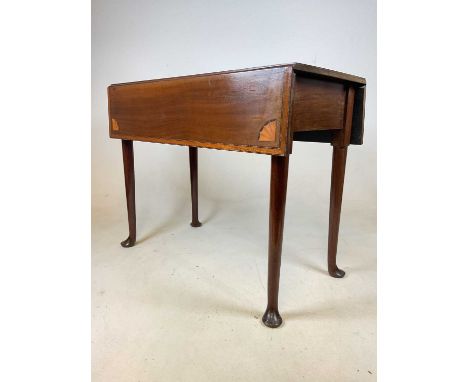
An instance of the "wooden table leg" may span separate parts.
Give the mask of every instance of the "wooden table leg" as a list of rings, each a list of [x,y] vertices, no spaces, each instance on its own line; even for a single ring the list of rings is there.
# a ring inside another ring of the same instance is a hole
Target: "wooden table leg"
[[[192,212],[192,218],[191,227],[199,227],[203,224],[198,219],[198,147],[189,147],[190,174],[191,188]]]
[[[136,238],[136,225],[135,202],[135,183],[134,166],[133,145],[133,141],[129,140],[122,140],[122,145],[124,169],[125,181],[126,194],[128,218],[129,230],[129,237],[120,243],[124,247],[131,247],[135,244]]]
[[[344,277],[345,272],[337,267],[336,260],[338,239],[343,190],[347,152],[347,147],[333,147],[333,156],[331,182],[330,199],[329,224],[328,251],[328,271],[331,277],[340,278]]]
[[[289,157],[271,156],[270,202],[269,231],[268,277],[268,302],[267,307],[262,319],[263,323],[267,326],[273,328],[279,327],[283,321],[278,310],[278,298],[281,258],[282,245],[286,198]]]

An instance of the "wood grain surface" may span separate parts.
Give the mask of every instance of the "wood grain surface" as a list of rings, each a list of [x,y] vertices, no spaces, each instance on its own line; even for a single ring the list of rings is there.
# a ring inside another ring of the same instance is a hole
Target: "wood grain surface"
[[[351,130],[347,130],[345,140],[351,144],[363,144],[365,89],[366,82],[364,78],[323,68],[297,63],[278,65],[125,83],[111,85],[108,89],[109,111],[109,131],[112,138],[153,142],[284,156],[291,153],[293,140],[336,143],[337,130],[343,130],[347,109],[345,104],[348,89],[355,89]]]
[[[286,152],[291,73],[293,68],[285,66],[258,70],[157,80],[121,85],[111,85],[108,89],[110,122],[110,137],[115,138],[177,144],[282,155]],[[268,140],[259,139],[261,131],[265,125],[273,120],[278,127],[279,133],[274,135],[279,139]]]
[[[292,108],[293,112],[292,117],[292,132],[320,130],[343,129],[343,122],[346,96],[345,85],[338,83],[319,80],[300,76],[296,76],[294,91]]]

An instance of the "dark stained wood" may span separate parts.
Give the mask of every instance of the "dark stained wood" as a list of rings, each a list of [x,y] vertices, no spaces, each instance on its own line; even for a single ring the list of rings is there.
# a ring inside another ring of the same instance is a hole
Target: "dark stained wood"
[[[292,108],[292,127],[293,132],[319,130],[342,129],[344,116],[346,93],[345,85],[343,84],[299,76],[296,76]]]
[[[124,247],[132,247],[136,241],[136,223],[135,200],[135,185],[134,164],[133,145],[133,141],[127,140],[122,140],[122,144],[123,158],[125,182],[126,194],[127,207],[129,230],[129,237],[120,243]]]
[[[307,75],[312,77],[330,80],[343,83],[347,83],[351,85],[363,86],[367,84],[365,78],[336,71],[327,69],[305,64],[298,63],[294,63],[293,68],[295,72],[303,75]]]
[[[110,122],[110,137],[117,138],[214,148],[284,155],[286,151],[288,134],[289,93],[292,69],[288,67],[277,67],[268,69],[159,80],[108,87]],[[278,139],[273,141],[260,140],[259,135],[264,125],[272,121],[279,127]]]
[[[365,87],[360,87],[356,88],[353,88],[355,92],[354,99],[354,103],[352,110],[351,126],[349,144],[360,145],[363,143],[364,117]],[[337,140],[337,131],[329,129],[331,130],[301,131],[294,131],[292,140],[296,141],[314,142],[331,143]]]
[[[191,188],[192,213],[192,218],[191,227],[199,227],[203,224],[198,220],[198,149],[195,147],[189,147],[190,176]]]
[[[264,66],[247,68],[221,71],[205,73],[194,74],[178,76],[174,77],[168,77],[156,79],[152,79],[146,80],[136,81],[112,84],[111,86],[125,86],[137,84],[142,84],[156,82],[165,80],[182,79],[188,79],[196,77],[203,77],[215,75],[226,74],[238,73],[243,72],[279,68],[291,68],[295,64],[288,63],[290,64],[280,64]]]
[[[345,272],[337,267],[336,260],[338,239],[340,219],[345,170],[347,153],[347,147],[333,147],[333,156],[331,181],[330,200],[329,223],[328,250],[328,271],[331,277],[340,278],[344,277]]]
[[[331,180],[330,200],[329,223],[328,256],[328,271],[331,276],[337,278],[344,278],[345,272],[337,267],[336,261],[338,238],[340,219],[342,199],[345,171],[347,152],[347,148],[350,143],[354,102],[355,89],[351,86],[347,91],[345,117],[343,129],[337,132],[332,141],[333,149],[332,171]]]
[[[336,130],[319,130],[315,131],[302,131],[293,133],[293,140],[296,141],[310,142],[325,143],[331,143],[335,135]]]
[[[289,155],[292,154],[293,138],[292,120],[293,118],[293,107],[294,97],[296,85],[296,77],[297,77],[294,71],[292,71],[291,76],[291,84],[289,92],[290,94],[288,111],[289,109],[288,118],[288,133],[287,131],[288,136],[287,141],[288,143],[287,152]]]
[[[365,111],[365,105],[366,87],[356,87],[355,90],[353,113],[351,133],[350,144],[359,145],[363,144],[364,123]]]
[[[120,244],[125,247],[132,247],[136,242],[135,186],[133,140],[189,146],[189,155],[192,205],[192,226],[197,227],[201,225],[198,216],[198,147],[258,153],[271,155],[270,206],[268,264],[268,304],[262,319],[265,325],[274,328],[280,326],[282,321],[278,308],[278,297],[289,160],[293,139],[314,142],[327,142],[333,144],[333,157],[331,181],[328,250],[328,270],[330,275],[337,278],[343,277],[345,273],[336,266],[339,227],[348,144],[362,144],[366,79],[347,74],[303,64],[288,64],[112,85],[108,87],[110,136],[122,140],[129,232],[129,237]]]
[[[268,302],[267,307],[262,319],[265,325],[274,329],[282,324],[282,319],[278,310],[278,298],[282,245],[286,198],[288,174],[289,156],[284,157],[276,156],[271,156],[270,202],[269,231],[268,277]]]
[[[183,79],[213,75],[237,73],[242,72],[287,67],[292,68],[296,72],[305,75],[315,76],[317,78],[332,80],[354,84],[360,86],[366,85],[366,81],[365,78],[337,71],[311,65],[299,63],[287,63],[283,64],[279,64],[248,68],[229,70],[214,72],[188,75],[158,79],[153,79],[147,80],[113,84],[112,86],[126,86],[132,84],[137,84],[148,83],[163,80],[168,80],[177,78],[179,79]]]
[[[331,96],[331,92],[345,86],[353,86],[356,92],[350,143],[362,145],[364,112],[365,79],[355,76],[309,65],[293,63],[245,69],[126,83],[112,85],[108,88],[110,136],[114,138],[230,150],[276,155],[284,155],[292,152],[292,141],[331,142],[335,135],[332,130],[337,123],[340,103]],[[201,104],[212,99],[216,104],[219,99],[214,96],[217,91],[225,93],[220,99],[226,101],[232,96],[231,88],[217,89],[210,88],[205,97],[196,97],[193,106],[189,97],[202,90],[185,89],[199,83],[222,83],[220,77],[225,79],[224,84],[236,83],[239,100],[254,99],[247,111],[258,110],[265,104],[273,104],[272,100],[277,99],[270,94],[259,102],[250,93],[260,94],[265,89],[264,82],[273,81],[277,86],[281,82],[281,89],[275,87],[276,95],[281,94],[281,110],[275,115],[281,115],[281,120],[274,121],[279,131],[275,135],[275,140],[266,139],[260,133],[264,125],[273,122],[267,119],[259,122],[254,114],[245,113],[235,102],[232,108],[228,102],[220,102],[229,110],[227,115],[214,113],[212,120],[232,120],[233,113],[239,114],[235,124],[227,123],[220,123],[221,127],[209,128],[209,124],[204,124],[204,118],[208,118],[209,104]],[[139,102],[142,95],[151,99],[152,93],[157,92],[160,103],[153,104],[148,98],[146,104]],[[313,98],[310,109],[297,101],[303,96]],[[273,78],[269,79],[271,72],[284,71],[284,82]],[[313,93],[305,94],[302,90],[309,79],[317,85],[308,89]],[[261,82],[253,81],[260,86],[260,90],[251,89],[252,78],[262,78]],[[176,107],[187,106],[182,114],[176,113]],[[153,125],[164,125],[162,131],[152,129]],[[241,122],[243,113],[249,122],[246,124]],[[167,86],[175,92],[171,95],[167,94]],[[197,137],[187,135],[186,130],[192,131]],[[333,102],[329,104],[322,99],[328,97]],[[248,96],[240,96],[243,89]],[[122,124],[121,117],[129,117]],[[139,112],[138,108],[145,108],[144,113]],[[158,93],[164,89],[165,97]],[[294,98],[297,110],[294,114]],[[120,113],[118,119],[115,110]]]
[[[352,125],[352,121],[354,102],[355,88],[351,87],[347,89],[346,98],[346,104],[343,128],[342,130],[338,131],[332,141],[332,146],[343,147],[347,147],[350,143]]]

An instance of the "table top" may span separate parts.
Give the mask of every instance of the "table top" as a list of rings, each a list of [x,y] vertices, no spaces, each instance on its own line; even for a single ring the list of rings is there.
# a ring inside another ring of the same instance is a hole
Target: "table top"
[[[186,78],[203,76],[234,73],[249,71],[260,70],[279,67],[291,67],[296,72],[313,75],[318,78],[333,80],[338,80],[362,86],[366,85],[366,81],[365,78],[337,71],[301,63],[288,63],[286,64],[279,64],[257,67],[247,68],[232,70],[213,72],[197,74],[163,78],[129,82],[112,84],[111,86],[120,86],[125,85],[159,81],[164,80],[168,80],[176,78]]]

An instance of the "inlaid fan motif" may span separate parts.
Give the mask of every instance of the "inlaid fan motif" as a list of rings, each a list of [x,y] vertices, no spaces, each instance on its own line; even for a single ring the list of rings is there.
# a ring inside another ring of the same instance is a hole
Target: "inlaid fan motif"
[[[277,125],[277,121],[273,120],[268,122],[264,125],[260,131],[258,140],[261,142],[275,142],[276,140]]]

